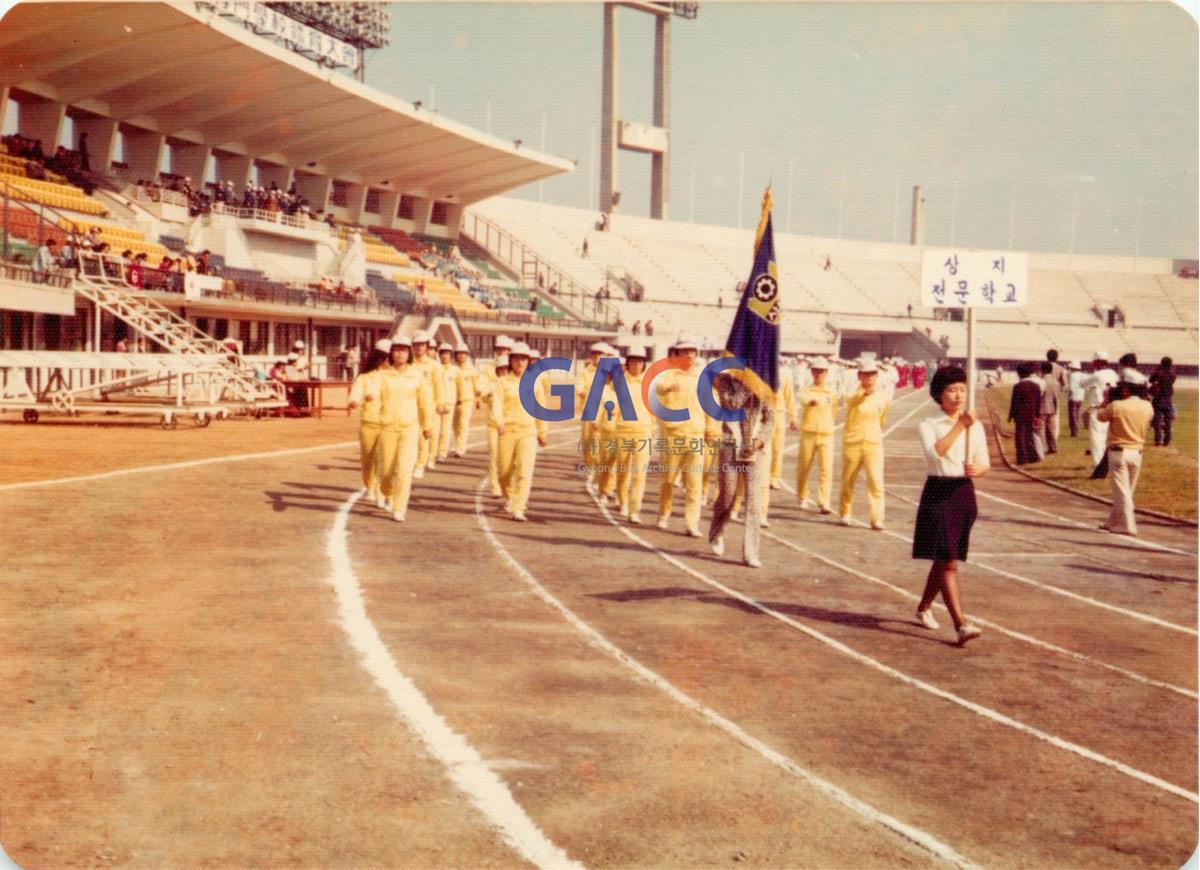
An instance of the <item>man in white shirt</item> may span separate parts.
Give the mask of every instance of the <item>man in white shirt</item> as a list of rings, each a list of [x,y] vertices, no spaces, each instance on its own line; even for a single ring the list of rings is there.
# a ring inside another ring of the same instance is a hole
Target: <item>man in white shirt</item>
[[[1092,374],[1083,380],[1084,397],[1083,402],[1089,416],[1089,452],[1093,469],[1098,465],[1105,456],[1109,423],[1097,419],[1097,411],[1104,404],[1108,390],[1118,382],[1117,374],[1109,367],[1107,352],[1098,351],[1093,355]]]
[[[1077,437],[1080,423],[1081,411],[1085,393],[1083,385],[1086,376],[1082,370],[1082,364],[1077,360],[1072,360],[1068,368],[1068,419],[1071,437]]]

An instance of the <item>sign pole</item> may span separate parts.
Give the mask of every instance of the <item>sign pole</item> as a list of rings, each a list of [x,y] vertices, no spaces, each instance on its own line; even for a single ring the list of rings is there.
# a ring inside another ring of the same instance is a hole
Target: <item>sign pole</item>
[[[975,412],[976,365],[975,354],[975,307],[967,307],[967,326],[967,408],[971,413]],[[968,428],[965,434],[965,453],[966,461],[969,461],[971,445],[970,441],[972,429]]]

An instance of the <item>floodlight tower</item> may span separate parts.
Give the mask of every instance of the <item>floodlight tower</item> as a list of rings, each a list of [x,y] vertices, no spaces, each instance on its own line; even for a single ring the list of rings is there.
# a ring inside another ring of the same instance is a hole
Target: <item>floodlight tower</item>
[[[600,190],[600,210],[605,213],[613,213],[621,200],[617,185],[617,150],[622,149],[651,154],[651,218],[666,219],[669,187],[668,166],[669,136],[669,24],[672,15],[693,20],[698,14],[698,2],[649,2],[645,0],[623,0],[604,4]],[[655,35],[653,123],[649,125],[620,120],[618,116],[617,10],[620,6],[655,15]]]

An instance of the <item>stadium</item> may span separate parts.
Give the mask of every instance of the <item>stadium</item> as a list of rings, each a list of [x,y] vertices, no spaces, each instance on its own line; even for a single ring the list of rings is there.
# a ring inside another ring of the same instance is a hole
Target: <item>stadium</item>
[[[729,556],[699,540],[669,463],[648,474],[645,513],[609,501],[576,419],[539,425],[523,507],[502,511],[495,484],[498,399],[483,395],[503,354],[565,358],[571,383],[592,383],[596,355],[652,363],[691,348],[703,359],[729,352],[735,315],[748,304],[764,229],[677,219],[682,135],[670,112],[700,87],[671,74],[672,53],[710,13],[696,3],[596,3],[601,61],[581,86],[600,92],[599,161],[496,134],[477,126],[370,84],[374,62],[413,37],[407,4],[19,2],[0,19],[0,477],[4,535],[0,677],[5,690],[0,845],[18,867],[97,866],[907,866],[1181,866],[1197,841],[1196,383],[1200,337],[1196,250],[1124,244],[1097,252],[1062,250],[979,245],[1027,265],[1028,303],[967,309],[925,304],[926,252],[965,250],[932,231],[927,181],[890,184],[893,239],[841,231],[791,233],[791,191],[774,175],[773,275],[779,287],[777,364],[800,406],[820,365],[855,389],[868,372],[889,386],[878,460],[887,482],[851,510],[854,476],[837,516],[810,503],[805,436],[776,419],[773,480],[728,529]],[[1163,356],[1173,360],[1175,445],[1145,448],[1135,533],[1115,534],[1108,482],[1093,479],[1089,432],[1068,435],[1065,391],[1059,454],[1022,459],[1015,367],[1043,363],[1050,348],[1070,371],[1136,356],[1120,376],[1145,380]],[[925,569],[911,561],[927,466],[919,426],[936,410],[924,379],[967,360],[989,456],[963,594],[981,638],[966,646],[956,612],[928,608],[961,633],[912,621]],[[463,354],[456,405],[412,477],[408,515],[386,512],[360,455],[361,376],[380,341]],[[654,60],[647,123],[626,119],[618,101],[619,29],[645,24]],[[829,434],[829,456],[849,464],[847,415]],[[626,171],[633,154],[650,165],[647,191]],[[575,178],[589,195],[544,200]],[[464,73],[455,87],[479,95],[488,83]],[[715,522],[706,478],[701,525]],[[721,105],[704,103],[706,125],[722,121]],[[1194,78],[1172,95],[1195,103]]]

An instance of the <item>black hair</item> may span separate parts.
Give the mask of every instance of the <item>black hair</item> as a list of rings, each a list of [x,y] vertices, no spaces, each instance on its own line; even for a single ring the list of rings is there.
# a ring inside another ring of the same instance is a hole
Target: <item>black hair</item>
[[[1050,362],[1057,362],[1059,355],[1057,349],[1049,349],[1046,354],[1046,359]]]
[[[390,350],[387,354],[377,348],[372,350],[363,367],[361,373],[368,373],[377,369],[390,357]]]
[[[1032,364],[1027,362],[1024,362],[1017,365],[1017,373],[1019,378],[1025,378],[1030,376],[1034,373],[1034,368]]]
[[[1171,357],[1163,357],[1160,363],[1160,367],[1164,369],[1169,369],[1173,366],[1173,361]]]
[[[1053,372],[1053,367],[1052,362],[1046,361],[1041,364],[1040,371],[1045,374]]]
[[[1137,368],[1138,364],[1136,353],[1127,353],[1119,358],[1119,365],[1123,367]]]
[[[967,382],[967,373],[960,367],[951,365],[937,369],[930,381],[930,394],[934,401],[940,405],[943,393],[951,384]]]

